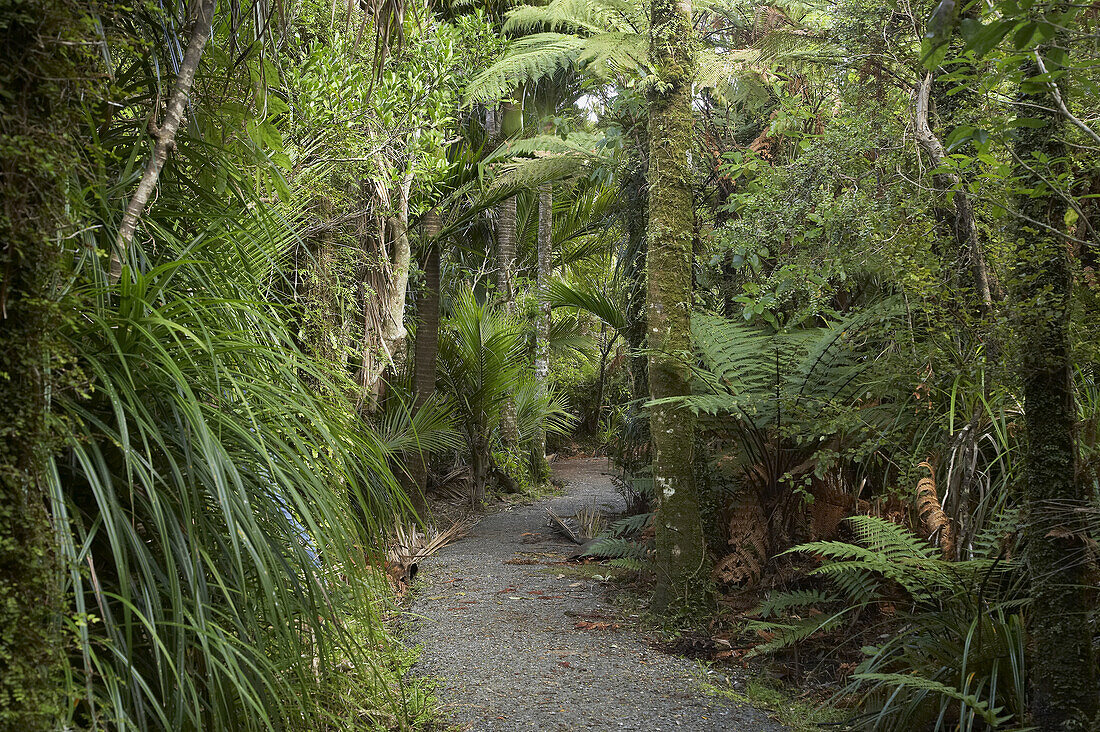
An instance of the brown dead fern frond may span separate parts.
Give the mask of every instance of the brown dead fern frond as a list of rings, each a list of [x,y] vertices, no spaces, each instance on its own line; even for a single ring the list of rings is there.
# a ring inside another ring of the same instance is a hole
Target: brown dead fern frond
[[[723,584],[732,584],[750,586],[758,582],[763,573],[767,558],[768,522],[758,500],[754,495],[738,503],[729,522],[729,538],[730,552],[720,560],[714,571],[714,579]]]
[[[944,559],[951,560],[955,559],[955,532],[954,525],[943,509],[937,493],[934,468],[928,461],[920,462],[919,467],[927,468],[930,475],[919,480],[917,485],[916,498],[918,515],[930,538],[939,532],[939,545]]]

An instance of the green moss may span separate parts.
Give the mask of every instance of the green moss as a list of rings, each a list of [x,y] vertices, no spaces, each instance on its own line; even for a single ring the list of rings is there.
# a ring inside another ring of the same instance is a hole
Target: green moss
[[[775,679],[759,675],[748,677],[742,689],[735,689],[726,682],[715,682],[704,664],[701,668],[699,686],[703,693],[756,708],[768,710],[776,720],[797,732],[816,732],[826,725],[835,729],[849,717],[844,711],[828,706],[820,699],[806,699],[796,698]]]
[[[694,144],[690,81],[693,69],[694,33],[688,16],[675,0],[653,0],[651,17],[651,54],[659,80],[651,88],[649,100],[649,207],[647,267],[647,335],[650,354],[648,368],[650,397],[657,399],[691,394],[690,373],[678,354],[690,351],[690,325],[694,224],[690,156]],[[650,428],[654,450],[653,473],[657,496],[656,543],[657,586],[654,600],[657,610],[705,604],[709,590],[708,563],[693,470],[693,444],[694,418],[690,413],[663,405],[650,409]]]
[[[63,387],[65,353],[57,337],[61,312],[51,289],[60,271],[60,248],[57,239],[64,226],[64,179],[75,163],[75,145],[70,134],[76,114],[68,105],[83,58],[85,19],[75,6],[50,0],[15,0],[0,5],[0,57],[5,59],[4,95],[0,96],[0,268],[0,542],[0,700],[0,729],[51,730],[60,711],[65,685],[60,564],[55,549],[55,536],[47,503],[45,470],[58,435],[50,418],[48,393]]]

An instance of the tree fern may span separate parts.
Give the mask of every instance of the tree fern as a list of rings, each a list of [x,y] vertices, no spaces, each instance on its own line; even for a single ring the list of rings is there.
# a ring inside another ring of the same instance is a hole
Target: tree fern
[[[869,646],[846,691],[861,694],[876,711],[867,719],[875,729],[906,730],[938,714],[937,729],[954,728],[953,720],[980,719],[994,728],[1021,714],[1024,707],[1023,635],[1018,612],[1022,600],[1013,594],[1012,585],[994,581],[999,573],[1012,571],[1012,564],[981,560],[950,562],[939,558],[934,548],[902,527],[875,516],[857,516],[849,519],[860,544],[826,540],[802,545],[789,551],[816,555],[823,563],[808,574],[829,581],[834,591],[804,589],[773,594],[754,611],[760,617],[748,627],[771,634],[769,640],[753,649],[753,654],[771,653],[808,640],[817,634],[837,631],[872,605],[888,600],[896,605],[897,590],[903,590],[911,606],[895,608],[898,632],[880,646]]]

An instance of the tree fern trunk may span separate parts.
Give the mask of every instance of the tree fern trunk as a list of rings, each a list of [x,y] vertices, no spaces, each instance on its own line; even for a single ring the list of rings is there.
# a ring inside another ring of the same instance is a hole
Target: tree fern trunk
[[[516,239],[517,211],[516,198],[512,196],[497,205],[496,231],[497,235],[497,253],[496,282],[499,295],[507,311],[511,313],[514,309],[514,272],[516,256]],[[498,120],[500,126],[498,141],[502,143],[522,128],[522,110],[516,105],[508,102],[501,104]],[[504,406],[502,421],[502,435],[506,446],[514,446],[518,439],[517,415],[514,401],[509,398]]]
[[[1021,93],[1022,108],[1043,126],[1018,128],[1016,159],[1029,162],[1021,167],[1014,237],[1017,245],[1018,333],[1022,343],[1025,414],[1027,431],[1025,504],[1027,508],[1025,561],[1030,578],[1033,602],[1028,629],[1034,649],[1030,659],[1031,712],[1034,724],[1041,730],[1088,730],[1098,706],[1086,580],[1085,539],[1081,528],[1072,525],[1074,509],[1088,507],[1088,490],[1076,479],[1075,413],[1068,328],[1073,286],[1066,241],[1059,233],[1064,227],[1064,202],[1048,185],[1049,173],[1034,154],[1039,153],[1056,164],[1065,154],[1061,120],[1051,95],[1038,83],[1024,81],[1035,90]],[[1024,80],[1037,76],[1041,71],[1033,60],[1024,66]]]
[[[424,262],[425,285],[419,308],[420,324],[418,328],[414,346],[415,390],[415,405],[418,407],[434,393],[436,381],[439,337],[440,277],[440,245],[434,238],[438,236],[441,226],[439,211],[433,208],[425,216],[423,223],[423,232],[426,243]]]
[[[539,385],[540,392],[546,395],[548,388],[550,352],[549,343],[549,335],[551,315],[551,304],[544,294],[550,282],[552,259],[552,184],[548,182],[540,185],[539,196],[537,288],[539,295],[536,343],[535,375]],[[546,472],[541,468],[545,462],[546,444],[545,430],[540,426],[535,442],[534,451],[536,460],[540,466],[540,472]]]
[[[414,343],[414,387],[415,391],[413,411],[417,410],[435,393],[439,339],[440,273],[440,248],[436,239],[441,227],[439,211],[433,208],[425,214],[423,222],[423,233],[425,241],[424,268],[425,284],[418,308],[420,319]],[[419,516],[423,516],[427,510],[427,503],[424,493],[427,488],[427,457],[421,453],[410,457],[409,471],[411,480],[410,499]]]
[[[651,58],[658,78],[649,97],[649,189],[647,323],[650,354],[648,367],[650,394],[653,400],[690,394],[690,373],[677,354],[690,350],[690,313],[692,301],[693,215],[691,180],[691,153],[693,142],[693,114],[691,100],[694,41],[690,0],[651,0]],[[688,411],[660,405],[650,410],[654,452],[653,475],[658,504],[656,523],[657,587],[655,602],[660,611],[675,603],[697,604],[706,598],[708,566],[693,470],[692,450],[694,419]]]

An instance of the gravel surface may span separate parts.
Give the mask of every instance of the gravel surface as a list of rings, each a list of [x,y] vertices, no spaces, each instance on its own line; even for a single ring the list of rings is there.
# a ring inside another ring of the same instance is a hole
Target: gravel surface
[[[703,694],[698,687],[703,674],[697,663],[655,651],[641,634],[628,628],[577,629],[577,623],[609,623],[616,617],[600,582],[557,571],[556,563],[576,550],[546,524],[545,505],[564,518],[593,503],[607,512],[623,510],[602,459],[571,459],[554,465],[555,476],[567,482],[566,496],[511,508],[482,518],[467,537],[421,563],[410,639],[424,649],[414,673],[439,678],[439,693],[448,722],[469,730],[672,730],[780,732],[785,729],[760,710]]]

